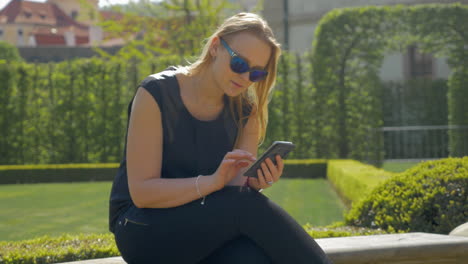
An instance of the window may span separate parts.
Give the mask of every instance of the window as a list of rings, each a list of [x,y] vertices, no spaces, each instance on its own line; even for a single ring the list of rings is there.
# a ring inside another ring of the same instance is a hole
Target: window
[[[0,40],[2,40],[3,35],[3,31],[1,28],[0,30]]]
[[[29,12],[25,11],[24,14],[24,15],[26,18],[30,18],[32,16],[31,12]]]
[[[72,19],[76,20],[76,19],[78,16],[78,11],[74,10],[73,10],[71,14]]]
[[[432,54],[423,53],[414,45],[408,47],[407,58],[407,71],[406,73],[407,79],[418,78],[432,78],[434,73],[433,71],[434,67],[434,60]]]
[[[17,34],[18,34],[17,41],[17,45],[22,46],[25,44],[24,39],[23,31],[22,29],[18,29]]]
[[[39,17],[43,20],[47,19],[46,18],[46,14],[48,13],[43,10],[39,10]]]

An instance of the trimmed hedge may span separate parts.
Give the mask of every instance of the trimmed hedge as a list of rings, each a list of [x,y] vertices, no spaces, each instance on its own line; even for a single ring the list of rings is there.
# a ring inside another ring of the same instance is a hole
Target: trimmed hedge
[[[310,179],[317,178],[326,178],[327,168],[327,160],[303,159],[305,160],[285,160],[285,166],[282,177],[287,178],[306,178]]]
[[[379,229],[374,229],[364,228],[360,227],[346,226],[341,223],[336,223],[338,224],[322,227],[315,227],[308,224],[304,225],[306,232],[312,237],[316,239],[323,238],[341,237],[358,236],[376,235],[383,234],[387,234],[387,232],[383,230]]]
[[[358,201],[364,197],[376,186],[380,183],[393,175],[393,173],[382,170],[370,165],[364,164],[354,160],[330,160],[328,163],[327,176],[330,182],[335,188],[344,201],[349,205]]]
[[[63,182],[103,181],[112,181],[116,174],[119,164],[117,163],[103,163],[101,164],[63,164],[41,165],[8,165],[0,166],[0,184],[38,183]],[[283,177],[288,178],[325,178],[327,169],[327,160],[285,160],[285,167]]]
[[[34,239],[14,242],[0,242],[0,264],[15,264],[19,263],[26,264],[53,263],[66,262],[89,259],[102,258],[116,256],[120,255],[114,241],[113,234],[98,234],[76,235],[74,236],[66,234],[59,237],[53,237],[45,236]]]
[[[392,232],[423,232],[447,234],[457,226],[467,221],[468,217],[468,157],[462,158],[451,158],[421,163],[416,166],[385,181],[375,188],[369,196],[353,207],[346,217],[346,223],[355,226],[375,228],[380,228]]]
[[[119,164],[115,163],[111,163],[107,164],[66,164],[44,165],[12,165],[0,166],[0,184],[36,183],[59,182],[71,182],[94,181],[112,181],[116,174]]]
[[[451,70],[448,83],[448,117],[449,125],[468,125],[468,91],[466,84],[468,80],[468,38],[465,33],[468,22],[468,5],[456,4],[448,4],[371,6],[352,8],[338,8],[331,11],[321,18],[316,28],[312,48],[312,78],[315,90],[313,102],[318,102],[310,113],[320,117],[313,125],[319,129],[317,138],[321,139],[317,147],[324,155],[317,156],[323,158],[350,158],[359,160],[370,159],[379,164],[383,157],[382,147],[383,143],[380,138],[368,139],[368,127],[375,128],[382,126],[382,103],[383,98],[379,73],[386,54],[401,51],[402,47],[415,44],[425,53],[431,53],[439,57],[446,57]],[[462,146],[468,139],[468,133],[457,133],[449,132],[450,156],[459,156],[468,155]]]
[[[20,55],[17,47],[13,45],[3,41],[0,41],[0,60],[4,60],[8,62],[15,61],[22,61],[22,59]]]
[[[45,236],[30,240],[10,242],[0,242],[0,264],[15,264],[20,263],[24,264],[53,263],[63,262],[119,256],[121,255],[116,246],[113,235],[110,232],[105,234],[92,234],[70,235],[66,234],[58,237],[53,237]],[[312,237],[317,238],[342,237],[348,236],[367,235],[382,234],[386,232],[372,229],[350,227],[339,225],[323,227],[313,227],[305,224],[304,228]]]

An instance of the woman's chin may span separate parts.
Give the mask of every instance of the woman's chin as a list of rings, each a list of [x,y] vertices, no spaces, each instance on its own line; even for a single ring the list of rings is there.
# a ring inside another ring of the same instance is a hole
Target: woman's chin
[[[240,95],[245,89],[244,87],[239,87],[231,85],[229,88],[230,89],[226,89],[225,94],[230,97],[235,97]]]

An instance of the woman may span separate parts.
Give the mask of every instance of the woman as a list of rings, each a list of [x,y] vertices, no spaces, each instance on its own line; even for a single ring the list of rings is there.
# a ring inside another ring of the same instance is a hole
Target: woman
[[[129,107],[129,120],[126,145],[126,153],[113,184],[110,201],[110,229],[115,235],[117,245],[124,259],[130,263],[330,263],[324,253],[311,237],[282,209],[258,192],[271,186],[280,178],[283,168],[282,157],[276,156],[276,166],[270,159],[263,163],[257,178],[247,178],[242,175],[248,165],[255,160],[259,143],[265,137],[268,98],[275,81],[280,48],[266,22],[255,14],[241,13],[226,20],[208,40],[198,61],[187,67],[173,68],[150,76],[143,81]]]

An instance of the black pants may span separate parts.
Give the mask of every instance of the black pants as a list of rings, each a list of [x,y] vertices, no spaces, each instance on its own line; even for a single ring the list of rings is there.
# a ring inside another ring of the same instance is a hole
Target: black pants
[[[117,245],[125,261],[130,264],[141,263],[175,263],[197,263],[201,264],[222,263],[242,264],[255,263],[305,263],[309,264],[318,263],[331,263],[323,251],[298,223],[281,208],[262,194],[250,188],[229,186],[206,197],[205,205],[201,205],[199,200],[174,208],[154,209],[132,207],[120,216],[115,229],[115,237]]]

